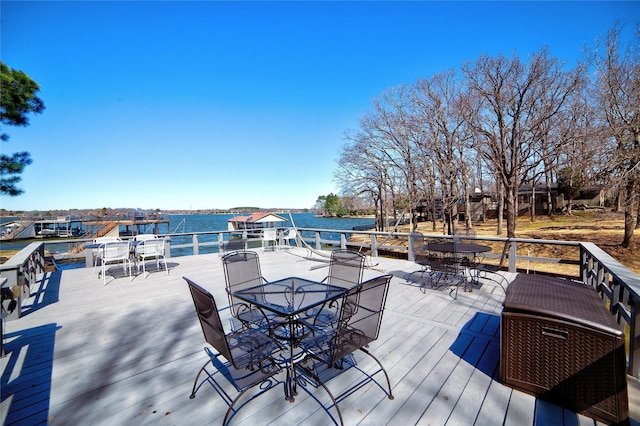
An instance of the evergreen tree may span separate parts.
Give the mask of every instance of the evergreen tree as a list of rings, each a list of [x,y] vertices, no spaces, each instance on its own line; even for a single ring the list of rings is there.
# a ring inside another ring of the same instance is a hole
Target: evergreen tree
[[[31,113],[40,114],[45,108],[44,103],[35,95],[40,89],[38,84],[22,71],[12,69],[0,61],[0,121],[3,125],[18,126],[28,126],[29,122],[27,114]],[[26,166],[33,162],[28,152],[24,151],[8,155],[0,153],[0,194],[14,196],[19,195],[24,191],[16,186],[21,180],[20,175]],[[8,141],[9,137],[6,133],[0,133],[0,140],[4,142]]]

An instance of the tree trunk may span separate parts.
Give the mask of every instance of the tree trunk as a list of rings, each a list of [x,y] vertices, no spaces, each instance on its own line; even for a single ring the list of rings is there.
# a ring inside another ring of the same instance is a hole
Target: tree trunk
[[[636,196],[637,205],[636,208],[636,222],[635,229],[640,229],[640,195]],[[638,187],[638,191],[640,191],[640,187]]]
[[[551,190],[551,186],[549,181],[547,181],[546,186],[547,206],[547,214],[549,218],[552,218],[553,214],[553,200]]]
[[[466,227],[467,229],[471,229],[473,227],[472,216],[470,197],[470,195],[466,190],[465,192],[465,209],[466,213],[465,215]]]
[[[437,229],[436,211],[435,200],[435,196],[431,205],[431,214],[432,230],[434,233]]]
[[[500,181],[499,186],[498,197],[497,220],[497,228],[496,235],[502,235],[503,233],[504,199],[504,191],[502,183]]]
[[[536,214],[535,209],[536,205],[535,204],[536,189],[535,188],[535,182],[534,180],[532,187],[531,197],[530,208],[530,219],[531,223],[534,223]]]
[[[458,205],[457,203],[453,203],[450,210],[449,223],[450,223],[449,234],[452,235],[454,234],[454,230],[457,230],[459,227],[459,218]]]
[[[637,211],[636,206],[638,202],[638,192],[636,189],[636,183],[634,179],[629,178],[625,187],[624,216],[624,236],[622,246],[626,248],[629,248],[633,242],[634,238],[634,232],[637,220]]]
[[[507,238],[515,238],[515,234],[517,219],[517,199],[516,188],[508,188],[507,191],[506,204],[507,226]]]

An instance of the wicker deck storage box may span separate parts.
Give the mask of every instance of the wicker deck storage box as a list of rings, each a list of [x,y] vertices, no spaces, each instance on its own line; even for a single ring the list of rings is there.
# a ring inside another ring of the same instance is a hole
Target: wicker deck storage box
[[[520,274],[508,287],[501,318],[501,365],[500,372],[503,383],[606,423],[628,423],[628,403],[624,341],[624,334],[595,291],[588,286],[553,277]]]

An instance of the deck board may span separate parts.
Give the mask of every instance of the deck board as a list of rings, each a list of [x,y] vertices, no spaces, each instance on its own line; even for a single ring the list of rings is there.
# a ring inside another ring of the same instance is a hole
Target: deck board
[[[227,407],[211,387],[204,386],[193,400],[189,399],[193,379],[206,359],[202,350],[205,344],[183,276],[187,276],[211,291],[220,305],[228,304],[221,261],[217,254],[169,258],[170,274],[152,269],[146,278],[138,274],[132,281],[120,273],[108,277],[105,287],[92,268],[69,270],[45,275],[25,308],[23,318],[5,323],[6,357],[0,360],[2,393],[0,420],[3,424],[133,424],[137,425],[220,424]],[[434,289],[404,279],[417,265],[403,260],[378,258],[376,267],[365,269],[364,280],[386,273],[393,275],[379,339],[369,346],[390,374],[395,400],[386,399],[384,392],[371,383],[339,404],[346,424],[424,424],[439,425],[494,424],[533,425],[537,423],[594,425],[593,421],[500,384],[497,379],[499,352],[499,317],[505,293],[488,281],[472,292],[459,291],[457,301],[450,298],[446,288]],[[293,404],[284,401],[281,390],[275,389],[248,403],[233,419],[233,424],[332,424],[328,416],[312,397],[301,391]],[[292,275],[321,280],[328,274],[327,257],[306,258],[306,250],[295,249],[273,252],[258,251],[263,275],[270,281]],[[349,370],[327,384],[333,393],[360,378]],[[363,354],[355,354],[361,368],[373,368],[375,363]],[[312,394],[325,403],[330,399],[320,387]]]

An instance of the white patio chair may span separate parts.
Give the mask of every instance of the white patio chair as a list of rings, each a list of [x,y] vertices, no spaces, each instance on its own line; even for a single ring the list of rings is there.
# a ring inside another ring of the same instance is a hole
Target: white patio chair
[[[164,267],[168,274],[168,269],[165,256],[165,239],[157,238],[153,239],[148,239],[135,246],[135,257],[137,262],[138,272],[140,272],[140,267],[142,267],[144,278],[146,278],[146,269],[145,264],[147,259],[155,259],[157,269],[160,270],[160,262],[164,263]]]
[[[277,228],[265,228],[262,233],[261,238],[263,251],[266,251],[267,247],[271,246],[273,250],[277,249]]]
[[[113,242],[106,242],[100,246],[98,258],[101,260],[101,272],[103,279],[103,285],[106,285],[106,277],[107,265],[110,263],[122,263],[124,272],[128,266],[130,281],[132,278],[131,271],[130,248],[130,243],[127,241],[115,241]]]
[[[105,237],[100,237],[93,239],[92,244],[95,245],[101,245],[108,242],[113,242],[122,241],[119,237],[109,236]],[[99,246],[98,249],[92,249],[93,257],[94,273],[95,273],[98,263],[99,257],[100,259],[99,253]]]
[[[281,238],[281,246],[290,248],[291,246],[290,240],[293,240],[295,244],[296,242],[297,236],[297,232],[294,228],[290,228],[284,232]]]

